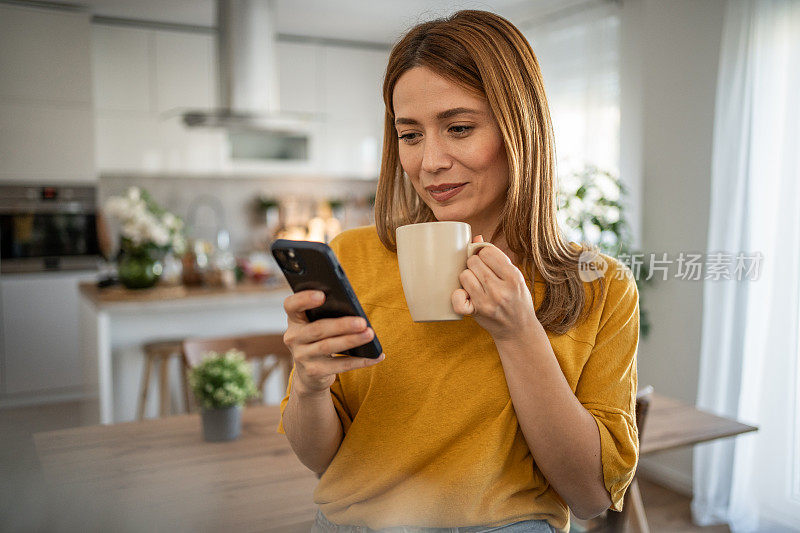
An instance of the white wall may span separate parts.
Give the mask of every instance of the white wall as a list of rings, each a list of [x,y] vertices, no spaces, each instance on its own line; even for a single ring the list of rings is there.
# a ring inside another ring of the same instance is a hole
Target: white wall
[[[621,169],[635,178],[641,175],[642,247],[646,252],[669,253],[670,258],[682,251],[699,253],[705,251],[709,210],[712,138],[716,82],[725,0],[670,0],[627,0],[623,4],[622,29],[622,154]],[[649,337],[640,343],[639,362],[639,386],[652,384],[657,392],[694,404],[697,392],[702,316],[702,281],[669,280],[657,282],[646,290],[646,307],[651,316],[652,328]],[[660,474],[661,479],[678,488],[691,489],[692,455],[690,448],[661,454],[642,460],[642,470]]]

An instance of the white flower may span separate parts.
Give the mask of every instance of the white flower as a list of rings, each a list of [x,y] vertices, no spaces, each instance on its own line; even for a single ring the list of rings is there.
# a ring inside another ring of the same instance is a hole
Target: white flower
[[[124,223],[121,230],[122,235],[132,241],[134,245],[140,245],[143,241],[143,236],[139,228],[138,224],[130,221]]]
[[[587,188],[586,193],[583,200],[589,203],[594,203],[601,198],[601,192],[595,187],[591,186]]]
[[[605,220],[607,217],[609,206],[599,203],[595,203],[590,206],[589,213],[590,215],[599,218],[597,219]]]
[[[135,219],[138,221],[142,221],[151,215],[150,214],[145,203],[137,201],[132,203],[131,201],[128,214],[130,218]]]
[[[580,186],[580,181],[576,176],[572,174],[567,175],[563,177],[559,176],[559,181],[561,186],[560,189],[569,195],[573,195],[577,190]]]
[[[583,232],[586,240],[591,243],[595,244],[599,243],[601,231],[596,225],[589,223],[585,223],[583,226]]]
[[[579,219],[584,211],[584,203],[580,198],[576,197],[572,197],[569,201],[566,208],[566,212],[569,217],[573,219]]]
[[[614,206],[609,206],[605,214],[606,219],[609,223],[613,223],[619,221],[620,217],[620,209]]]
[[[604,246],[611,248],[616,246],[618,242],[617,236],[614,232],[610,231],[602,231],[600,241]]]
[[[138,202],[141,198],[141,192],[139,188],[137,187],[130,187],[127,192],[127,197],[133,202]]]
[[[596,184],[602,194],[602,196],[609,200],[615,201],[619,199],[619,193],[620,193],[618,184],[611,178],[609,176],[603,175],[598,178]]]
[[[148,223],[147,230],[149,237],[157,246],[162,247],[167,245],[170,241],[170,236],[168,230],[162,226],[156,223],[154,219]]]

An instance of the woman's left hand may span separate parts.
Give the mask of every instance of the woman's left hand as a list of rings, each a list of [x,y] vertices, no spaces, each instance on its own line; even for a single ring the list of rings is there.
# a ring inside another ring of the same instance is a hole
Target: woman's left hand
[[[495,341],[512,338],[524,331],[531,331],[527,328],[538,324],[530,291],[527,286],[523,274],[501,250],[494,246],[486,246],[467,259],[467,267],[458,277],[463,288],[456,289],[451,297],[454,311],[461,315],[472,315],[476,322],[489,332]],[[482,236],[476,236],[472,242],[483,242]]]

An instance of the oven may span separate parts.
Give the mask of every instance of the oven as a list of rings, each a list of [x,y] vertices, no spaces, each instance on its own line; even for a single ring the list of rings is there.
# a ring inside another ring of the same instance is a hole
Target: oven
[[[0,272],[5,274],[59,270],[95,270],[100,258],[97,228],[96,188],[92,186],[60,186],[0,185]]]

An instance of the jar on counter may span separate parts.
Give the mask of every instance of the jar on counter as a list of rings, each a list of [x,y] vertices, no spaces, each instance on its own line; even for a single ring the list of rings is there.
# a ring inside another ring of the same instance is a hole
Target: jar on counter
[[[233,288],[236,284],[236,259],[234,255],[230,250],[230,233],[226,230],[220,230],[217,239],[217,250],[212,260],[213,270],[218,273],[217,285],[227,288]]]
[[[209,255],[212,249],[212,245],[207,241],[199,240],[195,240],[187,247],[187,251],[182,258],[182,276],[183,284],[187,286],[199,286],[204,284],[209,268]]]

